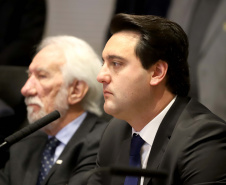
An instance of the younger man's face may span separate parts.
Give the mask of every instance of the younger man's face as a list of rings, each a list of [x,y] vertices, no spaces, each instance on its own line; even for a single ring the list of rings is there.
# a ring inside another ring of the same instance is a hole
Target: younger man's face
[[[150,97],[150,81],[151,75],[147,70],[143,68],[141,63],[139,59],[135,53],[135,48],[140,38],[139,33],[130,31],[122,31],[117,33],[116,33],[110,38],[105,47],[102,54],[103,61],[103,65],[101,70],[97,78],[98,81],[103,84],[103,92],[105,101],[104,106],[105,112],[115,117],[120,119],[129,120],[131,115],[138,114],[144,110]]]

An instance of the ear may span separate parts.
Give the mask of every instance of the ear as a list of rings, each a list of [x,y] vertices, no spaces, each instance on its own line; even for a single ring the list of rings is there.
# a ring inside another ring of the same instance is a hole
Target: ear
[[[89,88],[87,84],[83,81],[78,80],[74,80],[72,84],[69,86],[68,101],[70,105],[77,104],[75,103],[81,102],[85,95],[86,95]]]
[[[150,69],[151,73],[151,76],[150,85],[154,85],[153,86],[157,85],[164,80],[165,77],[168,69],[168,64],[164,61],[160,60],[158,61],[153,66],[152,65]]]

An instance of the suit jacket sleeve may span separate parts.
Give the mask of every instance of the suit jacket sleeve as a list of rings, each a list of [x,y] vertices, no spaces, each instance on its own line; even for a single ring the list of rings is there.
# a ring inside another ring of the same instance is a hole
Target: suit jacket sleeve
[[[99,129],[94,130],[91,134],[87,135],[87,136],[83,144],[80,146],[81,148],[80,154],[78,158],[78,161],[73,171],[72,177],[69,180],[69,181],[68,185],[83,185],[86,179],[84,179],[85,175],[86,175],[87,171],[91,170],[94,168],[96,164],[96,160],[100,142],[101,136],[106,124],[101,124],[103,125],[97,128]]]
[[[181,154],[178,158],[178,170],[180,173],[181,179],[181,183],[185,185],[191,185],[195,184],[224,182],[226,185],[226,159],[225,161],[226,153],[226,139],[225,135],[226,131],[226,127],[224,123],[211,120],[211,117],[209,117],[208,120],[199,120],[199,125],[194,125],[189,128],[191,134],[186,134],[186,142],[184,144],[183,150],[181,150]]]
[[[55,163],[49,172],[42,185],[57,185],[66,185],[64,184],[73,185],[82,185],[84,178],[84,174],[95,167],[97,153],[101,136],[107,124],[95,116],[89,113],[79,128],[65,147],[62,153],[57,160],[62,160],[62,163]],[[36,132],[31,135],[27,137],[15,144],[10,148],[10,158],[5,167],[0,173],[0,184],[3,185],[7,184],[16,185],[36,185],[40,167],[40,157],[46,142],[47,137],[44,133]]]
[[[129,162],[129,150],[131,135],[131,128],[129,124],[124,121],[113,118],[105,130],[101,140],[100,147],[99,151],[98,151],[96,168],[101,168],[108,167],[116,165],[117,166],[128,166]],[[125,176],[114,176],[109,173],[106,171],[107,172],[96,173],[92,174],[89,179],[88,184],[89,185],[123,185],[124,183]]]
[[[184,107],[182,108],[175,104],[177,106],[172,107],[163,120],[155,138],[148,161],[147,169],[152,170],[166,171],[168,175],[165,183],[162,183],[162,180],[157,178],[145,178],[145,185],[197,185],[226,184],[226,162],[225,158],[226,154],[226,126],[225,122],[213,114],[203,106],[195,101],[191,100],[190,102],[185,101]],[[97,160],[97,168],[102,167],[108,167],[112,165],[128,165],[129,147],[129,138],[131,135],[131,129],[122,122],[118,121],[111,121],[103,136],[100,147]],[[112,176],[108,174],[94,174],[88,184],[91,185],[123,185],[125,177]],[[175,103],[182,105],[179,99]]]
[[[159,163],[156,168],[158,169],[167,171],[168,175],[167,183],[164,185],[177,184],[190,185],[226,183],[226,162],[225,158],[226,154],[226,126],[225,122],[213,114],[207,109],[196,101],[191,100],[182,113],[171,135],[167,133],[165,142],[168,143],[164,150],[159,150],[157,154],[153,152],[156,146],[155,140],[149,158],[153,158],[147,164],[151,165],[156,162],[153,157],[153,154],[158,157],[163,152],[162,158],[159,161]],[[148,184],[159,185],[158,180],[156,179]],[[166,124],[170,124],[167,121]]]

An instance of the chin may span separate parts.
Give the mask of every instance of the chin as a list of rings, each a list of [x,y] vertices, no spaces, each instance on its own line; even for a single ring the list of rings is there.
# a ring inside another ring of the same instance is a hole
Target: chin
[[[40,119],[46,115],[48,114],[43,110],[35,111],[34,110],[32,107],[27,107],[27,117],[30,124],[31,124],[36,121]]]
[[[115,107],[106,105],[105,103],[104,105],[104,111],[108,114],[112,116],[116,117],[117,113],[118,114],[119,111],[120,110]]]

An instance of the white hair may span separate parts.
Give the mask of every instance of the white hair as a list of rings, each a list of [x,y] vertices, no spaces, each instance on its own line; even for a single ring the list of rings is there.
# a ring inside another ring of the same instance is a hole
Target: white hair
[[[60,48],[63,52],[65,56],[66,60],[65,66],[63,64],[62,70],[64,81],[66,86],[72,83],[75,79],[83,81],[88,85],[89,89],[86,95],[82,101],[82,105],[85,110],[96,114],[101,116],[102,112],[100,106],[102,94],[102,88],[101,84],[97,82],[96,78],[101,67],[101,60],[95,52],[87,42],[78,38],[71,36],[64,35],[60,36],[55,36],[46,38],[39,44],[38,51],[49,45],[54,45]]]

